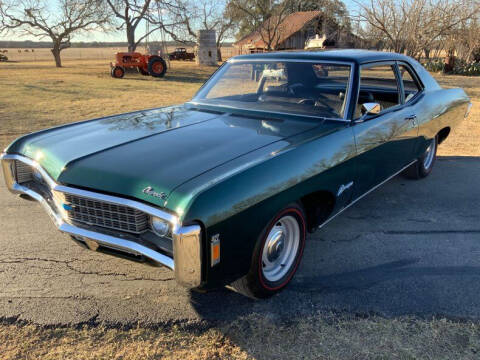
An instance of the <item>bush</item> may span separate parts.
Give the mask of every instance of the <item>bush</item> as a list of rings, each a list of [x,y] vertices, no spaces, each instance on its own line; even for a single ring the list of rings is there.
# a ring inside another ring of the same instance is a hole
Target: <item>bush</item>
[[[432,59],[434,60],[429,60],[425,63],[423,64],[426,69],[431,72],[439,72],[443,71],[444,65],[444,60],[442,59]]]
[[[453,71],[454,74],[469,76],[480,76],[480,62],[474,62],[466,63],[465,61],[458,59],[456,59],[455,64]]]
[[[455,65],[452,74],[462,75],[467,76],[480,76],[480,62],[473,61],[468,63],[456,57],[455,61]],[[435,59],[429,60],[423,64],[426,69],[431,72],[439,72],[443,71],[444,67],[444,59]]]

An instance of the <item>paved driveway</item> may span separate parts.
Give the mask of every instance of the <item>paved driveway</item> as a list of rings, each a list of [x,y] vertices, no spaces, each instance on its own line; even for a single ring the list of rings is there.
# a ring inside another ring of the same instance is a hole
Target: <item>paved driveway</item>
[[[157,325],[206,320],[228,320],[255,312],[280,318],[299,317],[322,309],[360,313],[377,313],[385,316],[412,315],[426,316],[437,315],[459,318],[480,319],[480,158],[441,158],[430,177],[421,181],[412,181],[397,177],[362,200],[316,233],[309,236],[302,264],[289,288],[271,300],[254,302],[226,289],[204,294],[193,293],[177,286],[170,271],[146,266],[84,250],[56,231],[47,215],[38,204],[19,199],[9,194],[2,183],[0,192],[0,319],[25,320],[41,324],[72,324],[101,322],[130,325],[138,322]]]

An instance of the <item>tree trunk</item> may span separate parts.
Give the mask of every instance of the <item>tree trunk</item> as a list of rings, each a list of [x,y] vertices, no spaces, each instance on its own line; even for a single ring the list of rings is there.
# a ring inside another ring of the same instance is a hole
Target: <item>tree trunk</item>
[[[60,44],[56,43],[54,43],[54,45],[52,49],[51,50],[52,53],[55,61],[56,67],[58,68],[62,67],[60,52],[61,52]]]
[[[430,49],[428,48],[424,48],[424,53],[427,60],[431,59],[430,58]]]
[[[135,28],[131,26],[133,25],[127,23],[126,30],[127,34],[128,52],[133,52],[136,50],[135,37]]]

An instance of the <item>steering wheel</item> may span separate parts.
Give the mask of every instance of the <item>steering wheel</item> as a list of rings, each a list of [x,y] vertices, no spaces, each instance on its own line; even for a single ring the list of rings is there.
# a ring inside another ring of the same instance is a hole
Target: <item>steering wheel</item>
[[[302,83],[294,83],[288,85],[287,90],[288,94],[296,96],[300,96],[299,91],[306,88]]]

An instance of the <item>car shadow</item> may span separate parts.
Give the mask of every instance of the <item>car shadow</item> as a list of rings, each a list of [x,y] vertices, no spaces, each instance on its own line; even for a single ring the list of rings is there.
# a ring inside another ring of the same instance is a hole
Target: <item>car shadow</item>
[[[207,293],[190,292],[191,304],[198,314],[207,321],[234,322],[240,319],[258,319],[273,318],[277,321],[300,321],[320,313],[344,313],[357,316],[375,314],[387,318],[410,316],[427,319],[437,316],[449,318],[478,320],[480,316],[480,228],[480,189],[478,185],[480,178],[480,157],[440,157],[431,175],[426,179],[414,181],[398,176],[357,203],[323,228],[308,236],[302,264],[289,286],[277,295],[265,300],[252,300],[225,288]],[[229,332],[228,338],[243,348],[245,338]]]

